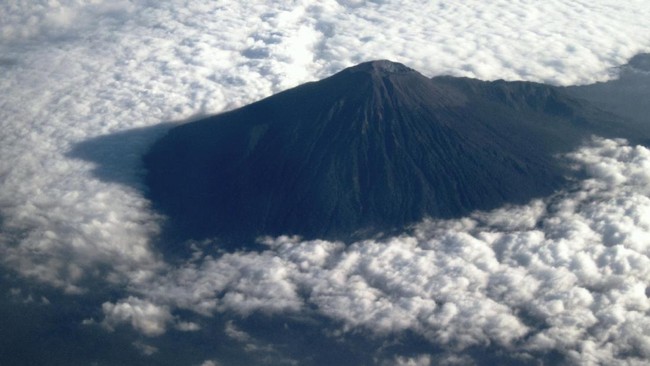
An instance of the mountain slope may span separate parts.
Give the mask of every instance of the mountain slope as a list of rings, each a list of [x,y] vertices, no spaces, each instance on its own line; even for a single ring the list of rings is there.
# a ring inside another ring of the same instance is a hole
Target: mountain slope
[[[212,236],[244,240],[260,235],[298,234],[310,238],[349,239],[403,227],[426,216],[451,217],[463,215],[477,209],[491,209],[506,203],[523,203],[532,198],[548,195],[562,185],[566,172],[554,155],[569,150],[591,134],[620,135],[597,111],[553,87],[531,83],[485,82],[461,78],[441,77],[430,79],[403,65],[387,61],[373,61],[349,68],[319,82],[308,83],[236,110],[175,128],[155,144],[145,158],[151,199],[170,217],[176,231],[193,238]]]

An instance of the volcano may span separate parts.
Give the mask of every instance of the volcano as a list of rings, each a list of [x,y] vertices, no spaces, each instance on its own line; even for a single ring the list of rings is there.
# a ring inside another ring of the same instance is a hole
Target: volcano
[[[553,86],[527,82],[485,81],[445,76],[429,78],[401,64],[383,60],[359,64],[320,81],[304,84],[233,111],[176,127],[156,143],[144,158],[150,197],[154,204],[167,215],[174,230],[194,239],[214,237],[248,240],[261,235],[299,235],[306,239],[317,238],[351,240],[403,228],[426,217],[450,218],[549,195],[565,184],[569,173],[557,155],[573,149],[592,135],[634,137],[633,133],[616,122],[616,117],[599,110]]]

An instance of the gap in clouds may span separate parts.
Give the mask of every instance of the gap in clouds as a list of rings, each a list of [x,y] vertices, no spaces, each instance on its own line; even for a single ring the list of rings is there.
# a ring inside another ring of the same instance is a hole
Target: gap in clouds
[[[3,365],[42,365],[91,364],[95,363],[99,365],[114,364],[145,365],[140,354],[131,343],[143,337],[129,328],[119,333],[110,333],[99,327],[93,327],[83,324],[84,319],[101,316],[101,304],[108,298],[117,298],[124,295],[114,289],[107,288],[103,282],[96,283],[92,291],[80,296],[70,296],[46,284],[39,284],[21,277],[0,267],[0,314],[2,314],[2,324],[0,328],[0,359]]]
[[[153,338],[145,336],[128,325],[117,325],[111,330],[92,319],[101,319],[102,304],[108,299],[119,299],[125,295],[124,290],[106,285],[102,282],[87,283],[92,290],[80,295],[71,296],[46,284],[37,284],[0,267],[0,312],[3,318],[0,328],[0,360],[3,365],[132,365],[136,366],[155,365],[171,366],[184,365],[199,365],[208,358],[219,359],[226,365],[247,365],[260,364],[269,365],[292,364],[277,362],[288,358],[279,351],[272,352],[268,342],[252,339],[241,342],[226,333],[228,317],[203,318],[202,328],[198,331],[169,330],[166,335]],[[196,314],[181,310],[174,313],[184,319],[192,319]],[[256,346],[257,351],[247,355]]]

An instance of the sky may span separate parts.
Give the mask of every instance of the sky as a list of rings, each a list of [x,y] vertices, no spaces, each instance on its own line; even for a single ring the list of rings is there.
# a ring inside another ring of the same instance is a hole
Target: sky
[[[73,344],[85,336],[133,353],[130,363],[158,363],[180,343],[188,349],[170,364],[225,365],[252,360],[259,364],[325,363],[325,356],[309,359],[319,346],[340,350],[363,349],[374,364],[428,365],[433,363],[464,364],[502,357],[519,364],[543,358],[566,364],[646,364],[650,354],[650,150],[619,140],[597,139],[565,157],[589,178],[551,197],[454,220],[418,222],[413,232],[381,240],[346,243],[283,237],[262,239],[262,251],[223,253],[210,241],[177,244],[192,253],[183,260],[169,260],[156,245],[164,217],[153,210],[143,193],[141,154],[172,125],[232,109],[367,60],[388,59],[406,64],[428,76],[447,74],[491,80],[527,80],[565,86],[590,84],[616,79],[621,66],[637,53],[650,52],[650,3],[644,0],[614,1],[307,1],[175,1],[8,1],[0,5],[0,254],[2,313],[15,317],[0,333],[17,339],[16,352],[0,351],[0,359],[29,363],[36,349],[66,349],[65,357],[82,357]],[[77,359],[104,365],[118,362],[110,348]],[[317,346],[301,344],[289,335],[311,334]],[[37,329],[47,329],[45,339],[29,337]],[[61,347],[46,337],[66,339]]]

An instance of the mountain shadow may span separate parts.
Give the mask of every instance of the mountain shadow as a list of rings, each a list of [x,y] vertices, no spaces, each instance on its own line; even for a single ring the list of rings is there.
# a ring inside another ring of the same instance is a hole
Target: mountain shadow
[[[73,145],[66,155],[72,158],[84,160],[94,163],[92,174],[97,178],[106,182],[116,183],[134,188],[140,191],[146,190],[144,183],[145,172],[142,157],[154,142],[162,136],[177,123],[162,123],[152,126],[131,129],[109,134],[97,136]]]
[[[362,63],[320,81],[305,84],[235,110],[171,129],[144,157],[150,198],[168,216],[178,235],[197,239],[216,236],[232,242],[249,241],[260,235],[296,234],[308,238],[353,240],[404,227],[425,217],[452,218],[477,210],[493,209],[507,203],[524,203],[533,198],[551,194],[566,182],[567,171],[556,155],[573,149],[593,134],[634,139],[642,135],[616,116],[599,109],[557,87],[527,82],[486,82],[467,78],[443,77],[428,78],[401,64],[384,60]]]

